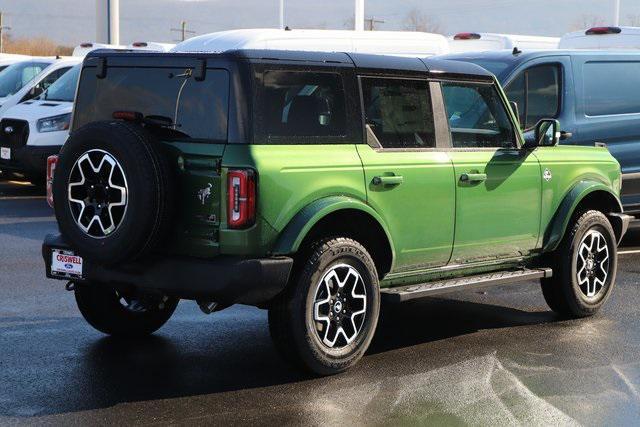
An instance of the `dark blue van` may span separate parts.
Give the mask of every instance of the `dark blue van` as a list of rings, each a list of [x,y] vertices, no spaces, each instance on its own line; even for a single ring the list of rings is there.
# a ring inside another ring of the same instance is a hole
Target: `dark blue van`
[[[509,100],[517,103],[520,122],[527,138],[533,137],[533,129],[538,120],[545,118],[558,118],[563,129],[562,144],[593,145],[597,143],[604,143],[621,165],[623,177],[622,196],[625,211],[640,218],[640,52],[624,51],[547,50],[523,52],[516,49],[512,51],[495,51],[462,53],[442,56],[444,58],[472,62],[494,73],[505,89]]]

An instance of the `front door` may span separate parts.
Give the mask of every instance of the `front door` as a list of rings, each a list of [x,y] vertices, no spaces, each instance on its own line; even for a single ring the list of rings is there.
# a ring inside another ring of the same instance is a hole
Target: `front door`
[[[395,272],[446,265],[452,252],[455,212],[455,184],[453,167],[445,149],[438,146],[429,86],[426,80],[368,77],[361,77],[361,81],[368,145],[358,145],[358,152],[363,162],[368,202],[383,218],[391,233],[396,254]]]
[[[513,123],[507,112],[505,103],[494,85],[482,83],[442,82],[442,90],[446,113],[449,122],[452,148],[449,154],[454,166],[456,185],[456,214],[455,239],[451,263],[458,264],[525,256],[537,247],[540,227],[542,173],[538,160],[529,151],[520,149]]]

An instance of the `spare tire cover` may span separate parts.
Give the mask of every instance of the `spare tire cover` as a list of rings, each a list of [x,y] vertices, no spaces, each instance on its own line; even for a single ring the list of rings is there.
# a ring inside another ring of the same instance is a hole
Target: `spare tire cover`
[[[94,262],[106,265],[130,261],[143,256],[157,246],[168,231],[171,222],[175,180],[171,175],[167,153],[162,151],[162,145],[140,125],[121,121],[105,121],[90,123],[73,132],[61,150],[53,182],[54,208],[61,233],[66,240],[80,255]]]

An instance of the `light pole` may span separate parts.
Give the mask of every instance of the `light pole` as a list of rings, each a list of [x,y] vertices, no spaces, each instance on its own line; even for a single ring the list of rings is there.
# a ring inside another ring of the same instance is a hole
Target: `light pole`
[[[119,0],[96,0],[96,41],[100,43],[119,44]]]
[[[284,29],[285,28],[284,21],[284,0],[279,0],[279,25],[280,29]]]
[[[621,0],[614,0],[614,26],[619,26],[620,24],[620,6]]]
[[[354,30],[359,31],[364,31],[364,24],[365,18],[364,4],[365,0],[355,0],[355,20],[354,18],[355,26]]]

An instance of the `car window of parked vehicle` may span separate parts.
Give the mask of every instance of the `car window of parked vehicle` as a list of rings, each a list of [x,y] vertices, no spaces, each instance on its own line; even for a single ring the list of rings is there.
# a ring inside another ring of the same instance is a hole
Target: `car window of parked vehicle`
[[[532,129],[542,118],[555,118],[559,115],[561,86],[560,81],[560,69],[558,65],[554,64],[545,64],[530,68],[521,73],[513,80],[508,84],[505,90],[510,101],[514,101],[518,104],[520,125],[525,129]]]
[[[515,133],[505,107],[494,85],[454,82],[443,82],[442,89],[454,148],[516,148]]]
[[[54,83],[61,77],[67,73],[72,67],[63,67],[52,72],[43,78],[36,86],[44,91],[45,91]]]
[[[587,62],[584,67],[584,95],[585,114],[591,116],[614,115],[640,113],[640,62]]]
[[[430,148],[435,147],[435,138],[434,121],[429,90],[428,81],[370,78],[361,78],[366,126],[376,140],[376,144],[385,148]]]
[[[196,81],[191,68],[129,68],[110,67],[104,78],[97,78],[95,68],[88,67],[82,70],[75,109],[73,128],[75,129],[90,122],[104,120],[112,120],[115,112],[135,112],[147,118],[146,127],[164,140],[183,140],[226,141],[227,137],[229,85],[228,71],[208,69],[204,81]]]
[[[77,82],[81,68],[80,64],[71,68],[71,69],[52,84],[48,88],[42,96],[42,99],[50,101],[73,102],[77,86]]]
[[[34,62],[29,61],[12,64],[0,73],[0,97],[5,97],[13,95],[21,89],[51,64],[46,63]]]
[[[264,73],[264,93],[262,111],[268,138],[291,137],[299,136],[306,137],[317,137],[344,136],[346,132],[346,116],[345,99],[341,75],[332,73],[297,72],[283,71],[269,71]],[[322,143],[321,139],[314,142]]]

